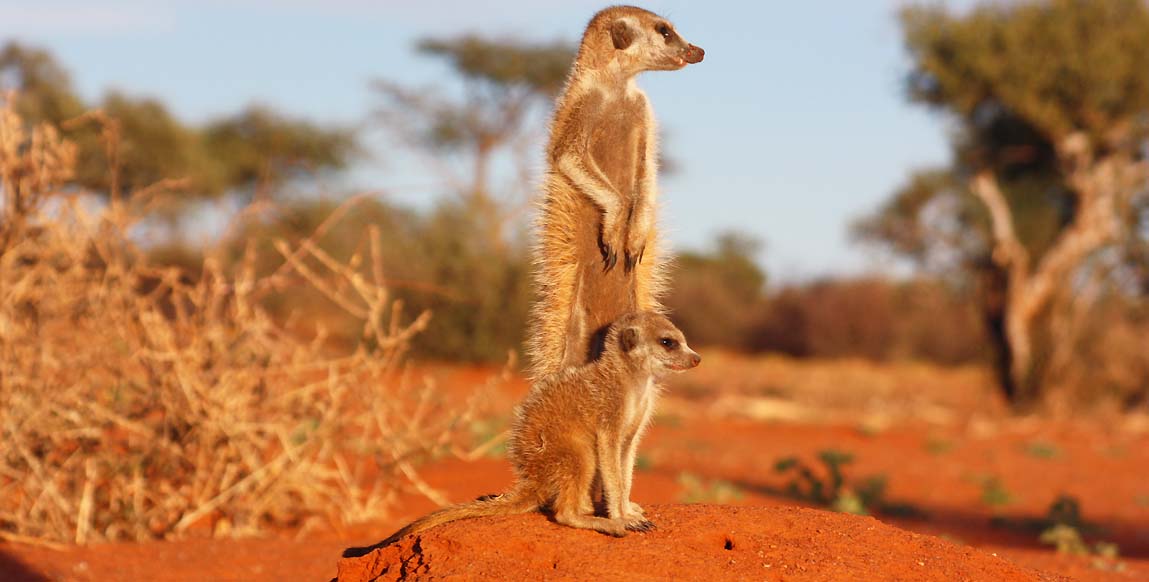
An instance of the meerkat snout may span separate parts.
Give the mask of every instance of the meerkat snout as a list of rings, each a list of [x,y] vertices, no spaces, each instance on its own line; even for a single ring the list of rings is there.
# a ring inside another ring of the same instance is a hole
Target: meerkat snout
[[[697,353],[693,353],[691,357],[691,367],[696,367],[700,364],[701,360],[701,356]]]
[[[683,57],[687,63],[694,64],[701,62],[704,58],[705,52],[702,48],[690,43]]]

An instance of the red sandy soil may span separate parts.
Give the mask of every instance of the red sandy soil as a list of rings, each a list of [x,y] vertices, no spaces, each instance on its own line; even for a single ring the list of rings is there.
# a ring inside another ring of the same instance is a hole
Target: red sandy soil
[[[679,569],[676,575],[710,579],[723,572],[766,580],[781,572],[785,579],[908,580],[928,579],[1011,580],[1038,579],[1038,571],[1082,581],[1149,580],[1149,428],[1143,416],[1064,421],[1038,417],[1006,418],[972,387],[961,395],[956,390],[970,382],[968,372],[932,381],[930,374],[897,383],[853,365],[840,370],[859,383],[874,382],[871,396],[838,389],[835,374],[817,392],[787,393],[789,384],[806,382],[800,375],[826,373],[817,367],[780,379],[756,363],[724,362],[705,353],[708,365],[736,371],[737,387],[721,386],[722,378],[688,374],[681,378],[697,385],[671,387],[659,417],[641,446],[633,498],[658,516],[659,531],[618,540],[590,532],[572,531],[533,515],[450,524],[425,535],[424,558],[455,564],[442,547],[467,554],[467,562],[481,563],[484,547],[497,539],[525,560],[564,580],[553,568],[556,555],[563,575],[582,576],[569,555],[554,553],[574,540],[592,567],[616,554],[643,556],[641,574],[656,572],[651,565],[678,564],[684,552],[696,553],[706,571]],[[305,539],[205,540],[69,547],[61,551],[30,545],[0,543],[0,581],[51,580],[330,580],[344,547],[370,545],[436,506],[424,497],[404,497],[391,519],[346,530],[310,532]],[[844,467],[849,481],[882,474],[888,482],[886,501],[913,506],[915,515],[876,514],[877,520],[787,508],[803,504],[783,494],[787,478],[774,472],[774,461],[793,454],[814,466],[816,453],[829,448],[854,454],[855,462]],[[1094,526],[1085,539],[1115,542],[1121,549],[1117,564],[1055,553],[1025,523],[1042,517],[1051,503],[1062,493],[1079,499],[1083,518]],[[505,458],[487,457],[470,462],[448,457],[422,467],[420,476],[454,502],[505,490],[513,479]],[[459,396],[484,380],[488,373],[442,369],[437,382]],[[487,408],[507,414],[526,386],[515,380]],[[654,505],[688,501],[744,506],[740,511]],[[1006,495],[1003,503],[988,505],[984,497],[991,478]],[[771,408],[778,399],[814,408]],[[727,534],[733,536],[734,550],[723,550]],[[736,564],[714,563],[717,555]],[[502,569],[503,579],[519,578]]]
[[[525,580],[742,580],[796,581],[847,580],[913,580],[917,581],[990,580],[1005,582],[1066,580],[1058,575],[1039,573],[994,556],[936,538],[904,531],[870,518],[799,508],[739,507],[712,505],[663,505],[650,507],[646,515],[659,526],[654,532],[616,539],[592,532],[554,526],[539,514],[456,522],[407,539],[359,558],[344,559],[339,566],[338,582],[363,582],[413,580],[504,580],[510,577]]]

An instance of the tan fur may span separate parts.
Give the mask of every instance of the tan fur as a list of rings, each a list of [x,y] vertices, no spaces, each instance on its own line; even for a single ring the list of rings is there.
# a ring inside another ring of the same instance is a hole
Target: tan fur
[[[545,508],[557,523],[623,537],[628,531],[647,531],[654,526],[644,518],[640,507],[629,500],[637,444],[650,419],[659,390],[657,380],[664,375],[696,366],[701,358],[689,348],[681,332],[662,314],[644,312],[623,315],[607,335],[603,354],[599,361],[559,372],[536,383],[517,411],[511,431],[509,457],[518,479],[507,494],[445,508],[411,523],[375,546],[348,550],[344,555],[358,555],[444,523],[466,518],[523,513]],[[598,487],[601,482],[606,517],[595,516],[592,495]]]
[[[557,101],[547,153],[548,164],[538,218],[535,272],[538,297],[533,309],[528,345],[534,379],[596,359],[606,327],[624,313],[635,311],[662,311],[659,299],[666,289],[666,268],[656,228],[657,128],[645,94],[634,83],[635,74],[649,70],[674,70],[702,59],[702,50],[684,41],[666,20],[641,8],[611,7],[596,14],[587,27],[564,92]],[[623,49],[616,46],[619,40],[629,43]]]

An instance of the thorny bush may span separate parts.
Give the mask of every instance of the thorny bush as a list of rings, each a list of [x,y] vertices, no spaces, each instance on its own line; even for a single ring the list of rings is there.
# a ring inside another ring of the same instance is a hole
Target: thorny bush
[[[4,208],[0,220],[0,538],[44,543],[137,540],[196,535],[253,535],[269,528],[309,528],[325,521],[336,524],[379,517],[405,488],[435,496],[414,470],[418,461],[450,445],[473,407],[446,405],[430,383],[411,387],[401,361],[411,337],[427,326],[429,312],[408,320],[390,297],[382,271],[378,230],[367,230],[366,255],[344,264],[331,260],[308,238],[297,245],[277,244],[285,265],[270,276],[255,276],[253,244],[239,263],[225,266],[222,253],[207,252],[200,277],[193,281],[176,268],[151,265],[132,235],[149,197],[179,184],[171,181],[121,197],[110,191],[105,201],[69,186],[76,149],[51,126],[30,127],[12,111],[10,98],[0,106],[0,186]],[[305,335],[298,324],[274,320],[260,305],[264,298],[300,284],[312,286],[364,322],[363,341],[340,354],[329,346],[320,323]],[[110,152],[116,147],[115,121],[89,115],[103,125]]]

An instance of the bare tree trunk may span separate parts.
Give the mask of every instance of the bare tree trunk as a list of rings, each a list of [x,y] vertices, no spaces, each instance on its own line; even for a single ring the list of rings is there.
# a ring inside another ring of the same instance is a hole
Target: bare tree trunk
[[[1018,404],[1026,398],[1027,384],[1032,366],[1032,331],[1028,320],[1019,308],[1020,297],[1024,290],[1029,273],[1029,253],[1017,239],[1014,229],[1012,211],[998,185],[996,177],[991,171],[983,171],[975,176],[969,187],[985,206],[990,216],[993,238],[992,263],[1000,272],[997,276],[997,282],[1001,288],[1001,297],[995,313],[987,313],[987,322],[998,343],[997,363],[1000,370],[1000,381],[1004,397],[1013,404]]]
[[[980,305],[985,327],[989,337],[992,351],[994,371],[1003,395],[1008,402],[1013,402],[1016,398],[1017,389],[1012,372],[1013,360],[1013,352],[1005,330],[1006,296],[1008,292],[1008,273],[997,265],[991,262],[977,266]]]
[[[979,173],[970,181],[970,188],[989,211],[993,236],[992,261],[1005,272],[1004,336],[1008,344],[1010,377],[1002,386],[1007,399],[1015,405],[1024,404],[1040,396],[1042,378],[1034,363],[1034,338],[1037,317],[1048,308],[1059,285],[1071,284],[1070,277],[1095,252],[1116,240],[1122,229],[1121,214],[1133,185],[1128,182],[1133,173],[1128,170],[1136,166],[1131,158],[1118,152],[1095,160],[1087,137],[1082,134],[1072,134],[1055,145],[1069,185],[1073,190],[1078,202],[1074,217],[1037,264],[1032,267],[1029,253],[1016,237],[1012,212],[993,172],[988,169]],[[1053,337],[1050,341],[1059,342],[1062,338]]]

